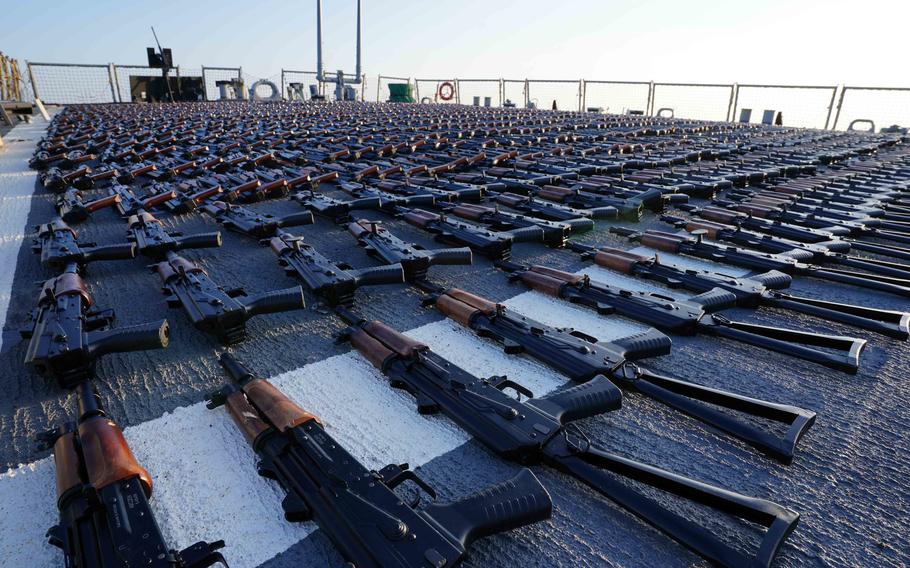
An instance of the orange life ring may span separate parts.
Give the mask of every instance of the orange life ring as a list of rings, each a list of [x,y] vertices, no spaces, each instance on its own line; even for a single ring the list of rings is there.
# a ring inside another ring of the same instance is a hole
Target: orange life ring
[[[455,85],[449,81],[445,81],[440,84],[437,90],[437,94],[438,98],[444,101],[449,101],[454,97],[455,93]]]

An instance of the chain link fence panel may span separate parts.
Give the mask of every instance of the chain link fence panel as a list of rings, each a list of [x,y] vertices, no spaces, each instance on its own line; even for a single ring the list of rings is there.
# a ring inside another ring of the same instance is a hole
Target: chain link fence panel
[[[311,85],[315,86],[316,94],[322,94],[322,87],[316,79],[317,75],[316,71],[304,71],[288,70],[282,69],[281,76],[281,86],[282,94],[285,100],[295,100],[302,101],[311,100],[312,94],[310,89]]]
[[[459,101],[459,96],[455,79],[414,79],[415,85],[415,97],[420,103],[427,99],[432,103],[447,104],[457,104]],[[438,96],[439,90],[442,85],[447,82],[452,84],[453,92],[450,100],[444,100]]]
[[[473,105],[475,97],[479,106],[485,106],[485,100],[489,98],[491,107],[498,107],[502,105],[501,92],[501,83],[500,79],[457,79],[457,89],[459,94],[460,102],[466,105]]]
[[[601,108],[604,112],[614,114],[625,114],[631,111],[639,111],[643,114],[648,113],[650,104],[651,84],[647,82],[601,81],[585,81],[583,88],[583,100],[584,110],[591,108]]]
[[[766,111],[773,111],[780,114],[781,123],[785,126],[791,126],[824,129],[828,127],[832,116],[830,111],[835,102],[836,86],[793,86],[771,85],[738,85],[734,100],[734,107],[730,118],[734,121],[745,119],[744,110],[749,110],[749,118],[743,122],[761,123]]]
[[[894,125],[905,127],[910,127],[910,88],[849,87],[843,88],[836,111],[835,118],[830,125],[832,129],[841,130],[847,130],[853,121],[872,121],[876,130]],[[857,123],[857,129],[866,127]]]
[[[538,108],[545,109],[551,109],[555,105],[558,110],[571,111],[579,111],[581,94],[580,88],[582,83],[578,80],[528,80],[528,100]]]
[[[115,103],[116,90],[112,84],[109,65],[34,63],[28,63],[27,67],[30,73],[38,97],[46,104]]]
[[[672,109],[674,117],[681,118],[721,121],[727,120],[732,103],[733,85],[713,84],[675,83],[655,83],[653,89],[650,115],[656,115],[663,109]]]
[[[202,72],[203,84],[205,99],[211,101],[220,99],[219,89],[215,82],[222,81],[228,81],[241,78],[241,68],[211,67],[202,66]]]

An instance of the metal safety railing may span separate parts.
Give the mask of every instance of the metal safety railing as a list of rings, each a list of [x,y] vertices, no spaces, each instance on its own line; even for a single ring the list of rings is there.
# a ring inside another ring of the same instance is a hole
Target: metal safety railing
[[[658,115],[707,120],[778,123],[783,125],[835,130],[853,127],[910,125],[910,88],[761,84],[728,84],[572,79],[447,78],[434,79],[384,75],[365,77],[357,90],[357,100],[388,101],[390,83],[408,84],[416,102],[550,108],[569,110]],[[22,83],[32,89],[29,98],[38,97],[49,104],[130,102],[144,100],[140,79],[160,76],[160,70],[141,65],[93,64],[68,64],[29,62]],[[203,67],[195,69],[174,68],[171,77],[190,86],[182,98],[193,98],[195,85],[199,85],[198,99],[216,100],[222,96],[216,82],[245,78],[241,67]],[[315,72],[281,69],[279,90],[283,100],[309,100],[315,94],[332,98]],[[369,93],[374,84],[377,93]]]

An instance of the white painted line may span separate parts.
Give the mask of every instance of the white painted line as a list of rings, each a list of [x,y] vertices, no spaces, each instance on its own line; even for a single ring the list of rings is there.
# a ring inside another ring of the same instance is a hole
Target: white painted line
[[[28,167],[28,161],[34,153],[35,147],[47,128],[47,124],[21,123],[7,133],[6,144],[0,151],[0,267],[5,267],[0,272],[0,322],[5,322],[9,306],[17,258],[23,240],[34,191],[37,174]],[[3,340],[0,335],[0,351]]]

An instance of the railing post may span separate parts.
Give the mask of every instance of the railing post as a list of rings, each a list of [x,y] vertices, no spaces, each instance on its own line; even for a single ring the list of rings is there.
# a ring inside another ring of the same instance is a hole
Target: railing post
[[[111,89],[112,99],[111,103],[117,103],[117,92],[115,88],[114,76],[113,69],[113,64],[109,63],[107,67],[108,73],[109,84]]]
[[[646,103],[645,113],[648,116],[652,115],[653,109],[654,94],[655,88],[655,84],[652,79],[649,83],[648,95]]]
[[[834,102],[837,91],[837,85],[832,90],[831,98],[829,102],[824,129],[827,130],[829,125],[832,113],[834,106]],[[840,110],[840,103],[838,106],[838,115]]]
[[[578,93],[577,98],[578,96],[578,111],[581,112],[583,111],[584,101],[584,79],[579,79]]]
[[[201,68],[201,73],[203,85],[203,94],[206,101],[210,100],[208,92],[208,87],[206,77],[206,69],[204,65]]]
[[[526,77],[524,84],[524,108],[528,108],[530,102],[529,81]]]
[[[454,78],[455,88],[455,100],[456,104],[461,104],[460,101],[460,82],[458,78]]]
[[[836,130],[839,119],[841,113],[842,105],[847,88],[845,85],[841,85],[841,91],[837,106],[834,122],[832,126],[831,125],[831,130]]]
[[[38,100],[39,96],[33,72],[32,64],[26,60],[26,64],[33,93],[33,98]]]
[[[114,81],[116,87],[117,97],[120,103],[123,103],[122,95],[119,83],[119,77],[117,71],[116,64],[111,64],[113,69],[113,73]],[[128,101],[131,102],[133,101]]]
[[[504,84],[505,86],[504,78],[500,78],[499,83],[499,107],[501,108],[503,107],[504,99],[504,88],[505,90]]]
[[[287,100],[286,96],[285,79],[285,71],[282,67],[281,70],[281,80],[280,78],[281,88],[280,95],[282,101]]]
[[[581,95],[580,108],[580,112],[585,112],[587,108],[586,101],[586,81],[582,78],[580,81]]]
[[[732,122],[735,116],[735,112],[738,101],[738,94],[739,88],[738,83],[734,83],[731,87],[731,92],[730,101],[728,105],[727,116],[727,121]]]
[[[376,103],[380,102],[381,82],[382,77],[380,73],[377,77],[377,88]]]

